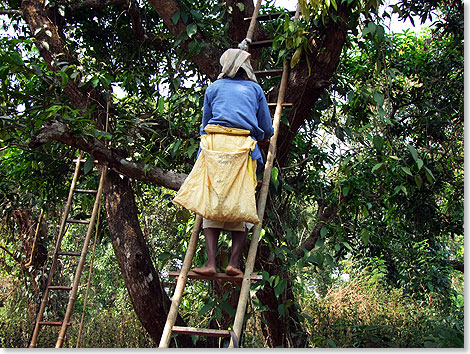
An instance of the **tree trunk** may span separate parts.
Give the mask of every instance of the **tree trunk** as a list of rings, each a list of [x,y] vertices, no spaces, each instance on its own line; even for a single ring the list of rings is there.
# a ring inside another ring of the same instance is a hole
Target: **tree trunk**
[[[128,178],[109,170],[103,192],[110,235],[117,260],[119,265],[134,308],[139,319],[154,341],[158,344],[161,337],[170,305],[170,301],[160,282],[158,273],[153,264],[137,217],[138,213],[133,191]],[[178,336],[178,347],[194,347],[190,336]],[[175,325],[185,326],[184,322],[179,315]]]

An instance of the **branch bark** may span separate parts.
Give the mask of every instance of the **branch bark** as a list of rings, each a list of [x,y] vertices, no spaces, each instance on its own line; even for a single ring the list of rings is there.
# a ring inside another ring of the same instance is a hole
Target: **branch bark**
[[[0,10],[0,15],[22,15],[22,11],[21,10],[7,9],[2,9],[4,10]]]
[[[153,183],[174,190],[178,190],[188,175],[182,173],[178,173],[136,162],[128,161],[122,153],[115,149],[108,149],[102,141],[90,137],[86,139],[74,136],[68,127],[64,124],[58,121],[52,121],[40,129],[38,135],[32,138],[29,144],[30,147],[34,148],[46,143],[53,141],[57,141],[80,149],[89,153],[101,163],[106,165],[117,172],[132,178],[146,182]]]

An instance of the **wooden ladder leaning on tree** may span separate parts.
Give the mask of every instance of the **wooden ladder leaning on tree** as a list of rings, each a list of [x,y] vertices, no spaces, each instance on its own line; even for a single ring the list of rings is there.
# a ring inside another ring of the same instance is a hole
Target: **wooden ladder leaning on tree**
[[[197,215],[181,270],[173,275],[177,275],[177,282],[172,301],[160,342],[159,348],[168,348],[172,333],[231,338],[229,348],[239,347],[239,341],[243,325],[247,303],[249,299],[251,281],[260,279],[253,272],[254,266],[266,203],[273,164],[276,152],[276,146],[281,115],[283,107],[291,104],[284,104],[285,94],[289,72],[288,62],[284,60],[280,87],[276,103],[269,106],[276,105],[273,121],[274,134],[271,138],[265,165],[263,180],[258,199],[257,210],[260,223],[255,225],[246,262],[238,303],[233,326],[233,330],[221,330],[174,326],[182,296],[188,277],[200,279],[235,281],[240,281],[241,276],[226,276],[220,272],[213,276],[203,276],[190,271],[191,265],[200,231],[202,222],[202,216]],[[258,0],[252,16],[245,40],[239,45],[240,49],[246,50],[247,46],[262,46],[271,45],[272,41],[251,42],[256,21],[262,17],[258,15],[262,0]],[[275,69],[265,71],[258,71],[255,73],[269,75],[276,74]],[[300,13],[298,5],[295,15],[295,22],[297,22]],[[271,19],[271,15],[266,18]]]
[[[76,346],[79,346],[90,281],[99,222],[99,213],[101,206],[102,193],[107,171],[107,166],[101,166],[100,177],[98,188],[95,190],[77,188],[78,178],[82,171],[82,163],[85,162],[83,158],[83,151],[79,150],[77,159],[75,161],[75,168],[67,200],[62,215],[61,221],[46,285],[36,319],[29,347],[36,348],[41,326],[56,326],[60,327],[57,341],[55,347],[59,348],[63,347],[67,329],[72,325],[71,318],[81,279],[91,239],[94,233],[93,255],[89,267],[89,274],[84,301],[83,312],[80,324]],[[50,291],[69,291],[68,303],[66,309],[64,317],[62,321],[44,321],[43,318],[49,298]],[[72,286],[52,285],[55,273],[61,257],[79,257],[78,263],[73,278]],[[61,251],[62,243],[69,224],[88,225],[86,234],[80,252]],[[70,219],[69,216],[73,201],[74,196],[78,194],[95,195],[95,198],[90,219],[86,220]],[[106,132],[108,129],[109,108],[110,102],[110,95],[108,95],[106,122]],[[89,162],[96,163],[91,158]]]

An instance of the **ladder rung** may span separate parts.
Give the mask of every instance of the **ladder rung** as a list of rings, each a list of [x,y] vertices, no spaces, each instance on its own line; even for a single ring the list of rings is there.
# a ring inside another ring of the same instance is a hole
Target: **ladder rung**
[[[187,277],[193,279],[216,280],[228,281],[237,282],[241,282],[243,279],[243,275],[235,276],[231,276],[224,273],[216,273],[215,275],[211,276],[204,275],[196,273],[192,271],[189,271]],[[252,281],[259,281],[263,279],[263,277],[262,276],[255,273],[251,273],[251,277],[250,277]],[[180,270],[176,271],[173,271],[168,274],[171,277],[175,277],[177,278],[179,276]]]
[[[268,70],[264,70],[254,71],[255,75],[260,76],[273,76],[282,75],[283,71],[282,69],[270,69]]]
[[[84,163],[88,160],[84,159],[81,159],[80,162],[82,163]],[[93,161],[95,165],[96,164],[98,163],[98,160],[95,160]],[[75,162],[73,163],[75,163],[79,160],[75,159],[71,161]]]
[[[63,290],[68,291],[72,290],[72,287],[70,286],[48,286],[48,289],[51,290]]]
[[[274,40],[262,40],[260,41],[256,41],[249,44],[250,47],[270,47],[272,45],[273,41]]]
[[[272,20],[277,18],[285,14],[285,12],[281,12],[277,13],[267,14],[259,15],[257,16],[257,20],[260,21]],[[295,15],[295,11],[289,11],[290,16],[294,16]],[[247,21],[251,21],[252,17],[245,17],[244,20]]]
[[[40,321],[39,324],[40,325],[58,326],[62,326],[63,322],[52,322],[44,321]],[[67,326],[71,326],[71,324],[73,323],[69,322],[68,321]]]
[[[293,105],[293,103],[282,103],[282,106],[285,107],[292,107]],[[277,106],[277,103],[273,102],[272,103],[268,103],[268,105],[269,107],[273,107]]]
[[[173,326],[172,331],[172,333],[174,333],[192,335],[198,335],[214,337],[231,337],[230,332],[227,330],[205,329],[203,328],[183,327],[179,326]]]
[[[79,189],[74,189],[74,192],[77,193],[94,194],[98,193],[97,192],[97,190],[93,190]]]
[[[69,223],[84,224],[88,224],[91,222],[88,220],[80,220],[72,219],[68,219],[65,221]]]
[[[81,253],[77,252],[70,252],[64,251],[60,251],[59,250],[58,255],[65,256],[81,256]]]

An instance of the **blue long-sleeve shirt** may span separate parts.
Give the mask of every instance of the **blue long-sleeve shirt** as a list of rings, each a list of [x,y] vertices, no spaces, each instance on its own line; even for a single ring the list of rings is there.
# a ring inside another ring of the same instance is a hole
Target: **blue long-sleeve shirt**
[[[202,126],[200,131],[201,135],[207,134],[203,129],[209,124],[220,125],[225,127],[245,129],[250,131],[250,136],[259,141],[269,139],[274,133],[271,117],[264,92],[260,86],[255,82],[238,78],[225,78],[214,81],[207,89],[204,98],[204,102],[202,122]],[[263,164],[262,154],[257,144],[251,155],[252,159],[258,161],[258,168],[262,168]]]

